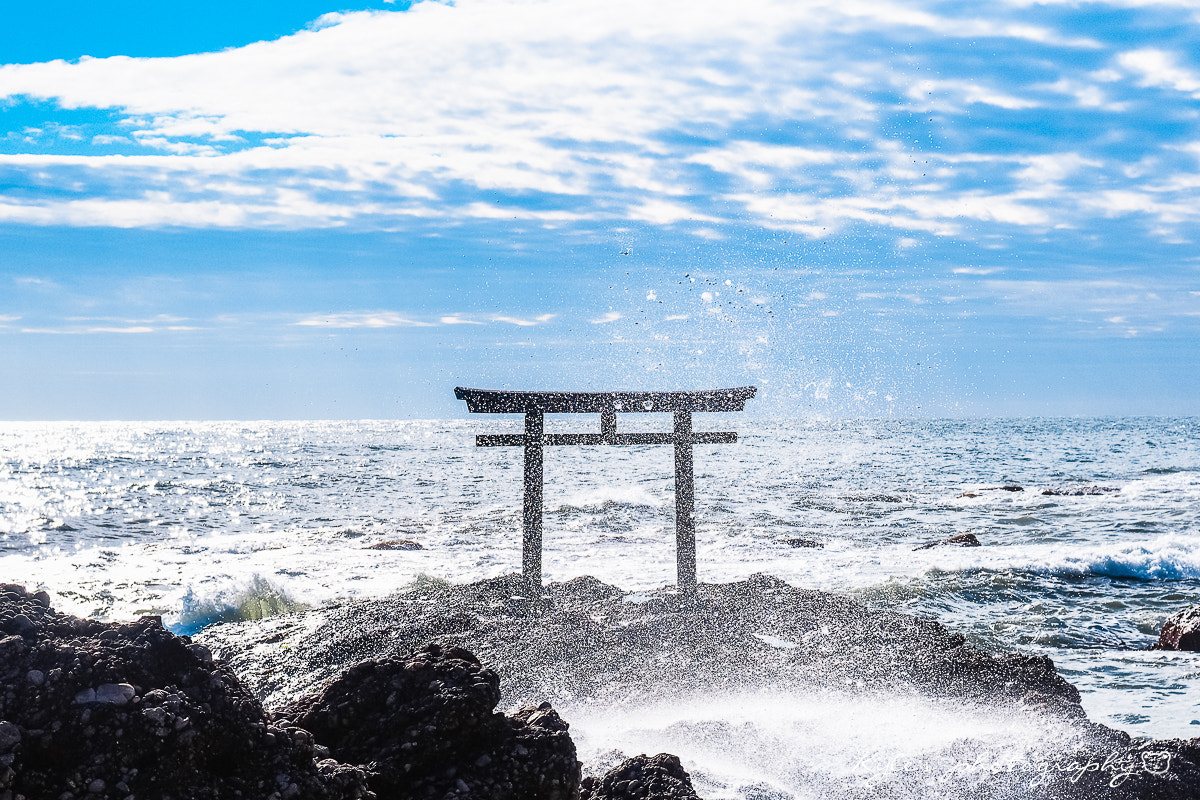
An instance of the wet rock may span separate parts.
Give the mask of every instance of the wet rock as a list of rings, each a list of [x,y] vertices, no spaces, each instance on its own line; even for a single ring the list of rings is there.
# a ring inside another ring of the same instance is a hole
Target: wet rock
[[[155,616],[124,624],[105,624],[56,613],[44,593],[28,594],[19,586],[0,586],[0,628],[9,634],[0,643],[0,797],[11,798],[188,798],[206,800],[229,798],[297,798],[301,800],[353,800],[370,798],[363,771],[350,769],[332,776],[318,767],[311,741],[295,739],[275,727],[257,700],[223,664],[199,657],[187,638],[172,635]]]
[[[1005,485],[996,487],[986,487],[961,493],[957,498],[976,498],[985,492],[1003,491],[1008,492],[1024,492],[1024,487],[1017,485]]]
[[[661,753],[652,757],[643,754],[627,760],[600,777],[589,777],[584,779],[581,785],[580,800],[701,800],[695,792],[688,774],[683,768],[678,757],[670,754]]]
[[[364,547],[363,549],[380,550],[398,550],[407,551],[424,550],[426,548],[418,542],[407,539],[392,539],[378,542]]]
[[[1178,612],[1167,620],[1161,629],[1158,642],[1150,649],[1185,651],[1200,651],[1200,604]]]
[[[1100,486],[1070,486],[1068,487],[1049,487],[1042,490],[1040,494],[1047,496],[1098,496],[1120,492],[1119,488]]]
[[[815,540],[797,537],[784,539],[783,542],[794,548],[823,548],[825,543]]]
[[[865,691],[915,690],[932,696],[1017,705],[1029,690],[1063,698],[1076,707],[1080,696],[1044,656],[990,655],[934,621],[892,611],[873,610],[849,597],[792,586],[765,574],[728,584],[701,584],[691,599],[664,589],[629,594],[590,578],[545,586],[546,599],[536,608],[520,597],[525,585],[518,574],[456,586],[428,581],[394,597],[352,602],[274,622],[271,631],[280,643],[270,648],[257,647],[260,630],[253,623],[213,626],[203,633],[205,643],[237,669],[270,706],[306,692],[314,682],[335,679],[349,662],[401,658],[432,640],[469,650],[498,670],[503,706],[536,705],[548,698],[585,698],[616,691],[623,705],[634,707],[643,700],[659,702],[665,689],[682,693],[738,691],[757,685],[853,686]]]
[[[954,536],[947,539],[928,542],[913,548],[914,551],[928,549],[943,546],[954,546],[971,547],[982,546],[975,534],[967,533]]]
[[[465,649],[431,644],[406,656],[360,662],[317,693],[300,699],[278,710],[277,719],[306,730],[339,761],[368,765],[370,787],[382,798],[399,799],[456,796],[494,800],[574,800],[581,779],[575,748],[567,732],[569,727],[547,703],[522,709],[509,718],[493,711],[500,699],[499,677]]]

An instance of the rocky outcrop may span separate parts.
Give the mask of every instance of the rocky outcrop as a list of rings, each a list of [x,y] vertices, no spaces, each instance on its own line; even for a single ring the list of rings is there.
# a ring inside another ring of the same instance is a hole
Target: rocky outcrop
[[[469,650],[499,670],[503,703],[513,706],[619,691],[628,704],[674,692],[708,692],[778,685],[853,686],[869,690],[917,690],[928,695],[1024,707],[1028,697],[1051,698],[1062,712],[1081,717],[1078,691],[1058,674],[1049,658],[1039,655],[986,653],[935,621],[895,612],[873,610],[845,596],[798,588],[764,574],[731,584],[701,584],[691,599],[665,589],[631,595],[588,576],[549,586],[537,602],[524,598],[522,578],[512,575],[459,586],[426,581],[390,598],[349,602],[341,606],[248,625],[221,625],[206,629],[203,640],[229,661],[271,707],[308,690],[312,680],[332,680],[345,665],[365,658],[384,659],[408,653],[432,641]],[[274,643],[267,649],[256,644],[266,637]]]
[[[253,696],[224,664],[214,661],[205,648],[165,630],[156,616],[124,624],[104,624],[54,612],[45,593],[26,593],[21,586],[4,585],[0,587],[0,775],[0,797],[37,799],[172,798],[179,800],[224,800],[228,798],[337,800],[370,797],[362,770],[317,759],[312,738],[304,731],[276,726]]]
[[[798,589],[766,576],[721,586],[703,585],[693,599],[664,591],[631,596],[589,577],[549,587],[545,598],[522,599],[517,576],[458,586],[425,582],[405,596],[324,611],[326,628],[314,624],[315,611],[213,631],[210,641],[238,658],[261,689],[282,678],[298,697],[267,712],[228,666],[189,638],[172,635],[152,616],[127,624],[106,624],[55,613],[47,595],[0,584],[0,800],[225,800],[446,800],[573,800],[581,789],[583,800],[691,800],[697,796],[679,759],[666,754],[628,759],[603,776],[582,780],[567,725],[548,703],[538,701],[509,716],[495,713],[498,700],[571,693],[595,703],[669,695],[693,684],[706,691],[751,686],[823,687],[854,684],[861,693],[892,689],[1003,706],[1003,714],[1045,714],[1070,733],[1060,751],[988,776],[991,795],[1060,800],[1171,800],[1200,797],[1200,739],[1146,742],[1086,721],[1076,693],[1045,657],[984,653],[932,621],[873,610],[840,596]],[[509,677],[501,678],[462,645],[485,649]],[[754,797],[791,797],[766,788]],[[444,643],[407,648],[409,639]],[[322,686],[318,664],[334,673]]]
[[[547,703],[506,716],[493,711],[500,697],[499,679],[466,650],[433,644],[404,657],[361,662],[316,693],[302,698],[276,714],[268,714],[223,661],[214,660],[205,647],[166,631],[156,616],[125,624],[105,624],[54,612],[45,593],[29,594],[20,586],[1,585],[0,604],[0,800],[128,800],[135,797],[174,800],[400,800],[471,798],[495,800],[573,800],[579,784],[579,766],[567,726]]]
[[[670,754],[661,753],[652,757],[643,754],[626,760],[601,777],[589,777],[584,779],[581,787],[580,800],[701,800],[695,792],[688,774],[677,757]]]
[[[338,761],[369,765],[371,788],[382,798],[488,798],[492,800],[573,800],[579,787],[579,765],[567,725],[548,704],[526,708],[509,717],[493,712],[500,699],[499,678],[465,649],[430,644],[420,651],[403,657],[363,661],[316,693],[280,709],[276,716],[310,732]]]
[[[1167,620],[1161,629],[1158,641],[1151,649],[1185,651],[1200,651],[1200,604],[1178,612]]]

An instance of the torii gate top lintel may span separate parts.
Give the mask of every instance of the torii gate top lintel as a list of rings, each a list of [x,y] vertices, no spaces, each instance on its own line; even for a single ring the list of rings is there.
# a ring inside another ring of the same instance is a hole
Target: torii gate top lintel
[[[610,409],[623,413],[688,411],[701,412],[742,411],[747,400],[755,396],[757,387],[743,387],[727,389],[687,391],[625,391],[603,392],[529,391],[486,390],[460,387],[455,389],[455,398],[466,401],[469,413],[526,413],[532,411],[547,413],[601,413]]]
[[[690,391],[638,392],[586,392],[485,390],[456,387],[455,398],[466,401],[470,413],[525,414],[524,434],[481,434],[476,437],[477,446],[524,446],[523,574],[530,590],[541,592],[543,447],[549,445],[633,445],[674,444],[678,590],[686,596],[695,592],[696,581],[694,509],[693,445],[736,443],[736,432],[695,432],[692,428],[692,412],[744,411],[745,401],[755,396],[756,387]],[[674,422],[671,433],[617,433],[616,413],[642,413],[673,412]],[[545,433],[543,417],[547,413],[601,413],[601,433]]]

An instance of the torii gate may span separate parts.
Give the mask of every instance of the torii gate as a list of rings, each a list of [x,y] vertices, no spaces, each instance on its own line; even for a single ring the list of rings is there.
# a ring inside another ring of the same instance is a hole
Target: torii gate
[[[466,401],[469,413],[521,413],[525,415],[524,434],[481,434],[476,437],[476,446],[524,446],[523,576],[532,590],[542,586],[543,447],[557,445],[627,445],[674,444],[675,451],[676,538],[677,542],[677,584],[680,594],[693,595],[696,587],[693,444],[736,443],[736,432],[693,432],[691,416],[693,412],[743,411],[745,402],[756,395],[756,387],[692,391],[644,392],[531,392],[484,390],[456,387],[455,398]],[[601,413],[601,433],[544,434],[543,416],[547,413]],[[617,433],[616,413],[673,412],[675,425],[671,433]]]

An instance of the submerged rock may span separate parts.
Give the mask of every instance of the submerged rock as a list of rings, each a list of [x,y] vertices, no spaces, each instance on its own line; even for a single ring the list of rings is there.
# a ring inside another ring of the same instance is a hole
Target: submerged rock
[[[1003,491],[1008,492],[1024,492],[1024,487],[1017,485],[1006,485],[995,487],[986,487],[961,493],[956,497],[961,498],[976,498],[985,492]]]
[[[1167,620],[1161,629],[1158,642],[1150,649],[1185,651],[1200,651],[1200,604],[1178,612]]]
[[[581,784],[580,800],[700,800],[693,787],[689,776],[677,756],[661,753],[652,757],[641,755],[626,760],[602,776],[585,778]]]
[[[381,541],[364,547],[363,549],[374,550],[400,550],[407,551],[424,550],[426,548],[418,542],[408,539],[395,539]]]
[[[783,542],[794,548],[823,548],[825,543],[816,540],[798,537],[784,539]]]
[[[967,533],[954,536],[947,539],[928,542],[913,548],[914,551],[918,550],[929,549],[941,546],[965,546],[969,547],[982,546],[975,534]]]
[[[1047,496],[1098,496],[1120,492],[1119,488],[1100,486],[1088,486],[1049,487],[1042,490],[1040,494]]]

